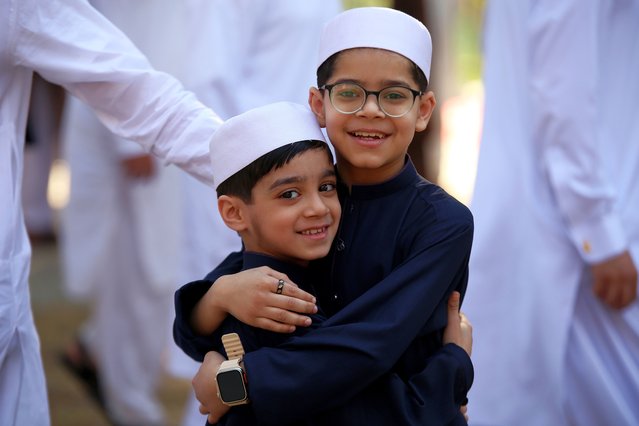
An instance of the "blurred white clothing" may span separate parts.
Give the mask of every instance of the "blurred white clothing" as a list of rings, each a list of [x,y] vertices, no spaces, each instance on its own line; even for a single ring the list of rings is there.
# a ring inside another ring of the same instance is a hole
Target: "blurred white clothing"
[[[62,252],[66,283],[72,295],[91,296],[94,306],[89,326],[94,328],[95,340],[89,343],[98,360],[100,383],[109,415],[122,424],[164,424],[163,411],[156,392],[162,370],[162,358],[168,346],[168,326],[171,315],[172,297],[183,252],[180,246],[182,230],[181,172],[173,167],[164,167],[155,160],[153,176],[136,179],[126,175],[121,161],[146,153],[139,147],[114,135],[99,122],[91,110],[76,99],[70,99],[66,110],[62,140],[64,154],[71,172],[71,197],[62,217]],[[131,39],[156,69],[170,73],[179,78],[185,52],[182,36],[185,30],[182,5],[172,0],[92,0],[92,4]]]
[[[25,130],[33,72],[37,71],[47,80],[61,85],[90,104],[114,132],[137,141],[159,157],[187,168],[202,179],[210,181],[208,141],[219,124],[219,118],[183,89],[175,79],[151,69],[147,61],[123,35],[83,0],[0,0],[0,143],[0,279],[0,425],[45,424],[50,423],[45,381],[39,350],[39,341],[33,322],[28,285],[31,251],[24,224],[21,197]]]
[[[26,140],[24,159],[24,171],[22,197],[25,224],[29,233],[35,236],[48,236],[54,234],[54,216],[53,211],[48,201],[48,185],[51,168],[58,146],[57,139],[59,111],[56,107],[61,107],[63,95],[56,92],[51,85],[43,80],[39,76],[34,75],[29,113],[28,126],[31,140]],[[54,98],[60,96],[60,100]]]
[[[278,101],[291,101],[307,105],[309,87],[316,85],[316,72],[319,47],[319,36],[325,22],[341,11],[341,0],[307,0],[296,2],[288,0],[184,0],[189,6],[192,27],[189,62],[191,71],[186,77],[185,84],[207,105],[213,107],[222,118],[227,118],[255,107]]]
[[[629,250],[636,267],[639,263],[639,121],[636,116],[639,109],[639,2],[635,0],[529,0],[525,1],[494,0],[487,3],[484,40],[485,121],[472,209],[475,219],[475,236],[468,289],[464,309],[473,324],[475,380],[469,396],[469,414],[472,425],[639,425],[639,302],[619,312],[609,308],[592,294],[590,265]]]

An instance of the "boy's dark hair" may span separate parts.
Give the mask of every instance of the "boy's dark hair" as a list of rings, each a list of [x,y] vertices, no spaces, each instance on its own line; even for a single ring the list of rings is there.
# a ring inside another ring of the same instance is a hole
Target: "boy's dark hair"
[[[322,149],[326,152],[328,160],[332,165],[334,162],[333,156],[328,146],[325,142],[316,140],[305,140],[288,144],[278,148],[262,156],[228,178],[217,187],[217,196],[226,195],[233,196],[237,196],[245,202],[250,203],[252,199],[251,193],[253,188],[261,178],[272,171],[281,167],[289,162],[298,155],[309,150],[318,149]]]
[[[339,54],[343,52],[343,50],[332,55],[323,62],[317,69],[317,84],[319,88],[326,84],[332,75],[334,70],[334,66]],[[412,69],[413,77],[417,84],[420,91],[426,91],[428,86],[428,81],[424,73],[413,61],[409,59]]]

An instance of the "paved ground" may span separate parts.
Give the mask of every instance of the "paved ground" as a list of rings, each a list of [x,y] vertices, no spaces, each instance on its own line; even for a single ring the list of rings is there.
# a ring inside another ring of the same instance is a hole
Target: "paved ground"
[[[33,249],[33,257],[31,277],[31,293],[33,310],[42,345],[42,354],[47,381],[52,421],[52,426],[109,426],[108,422],[100,409],[84,391],[83,386],[59,363],[59,356],[65,345],[72,340],[75,331],[87,316],[87,306],[66,300],[62,292],[56,244],[36,244]],[[190,386],[187,381],[178,380],[167,376],[162,383],[160,395],[166,409],[168,426],[179,425],[185,398]]]

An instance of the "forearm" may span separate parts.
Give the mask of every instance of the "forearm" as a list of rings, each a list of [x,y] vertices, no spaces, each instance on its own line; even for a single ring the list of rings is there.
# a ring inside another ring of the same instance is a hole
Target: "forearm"
[[[154,70],[146,59],[121,31],[83,0],[38,2],[22,0],[15,2],[17,37],[14,54],[18,65],[37,70],[46,80],[60,85],[94,109],[101,121],[113,132],[126,139],[134,140],[158,157],[181,167],[205,182],[211,182],[210,160],[208,147],[211,136],[222,122],[218,116],[199,102],[194,95],[183,90],[182,85],[170,75]],[[73,31],[63,31],[61,25],[72,26]],[[41,25],[43,21],[51,22],[51,25]]]
[[[208,312],[204,300],[211,291],[216,279],[240,270],[242,265],[242,256],[240,252],[235,252],[227,256],[222,263],[206,276],[204,280],[196,281],[182,286],[175,294],[175,307],[176,315],[173,327],[173,336],[176,343],[185,353],[197,361],[201,362],[206,353],[211,349],[211,340],[218,336],[213,334],[227,315],[220,311]]]
[[[212,284],[210,281],[203,280],[190,283],[180,288],[175,294],[175,305],[176,315],[173,326],[173,335],[175,343],[189,356],[198,362],[202,361],[207,352],[211,350],[211,337],[203,335],[195,331],[192,325],[191,320],[195,306],[201,299],[208,290]]]
[[[209,335],[219,328],[229,313],[224,306],[224,298],[219,295],[219,288],[223,285],[227,277],[223,276],[216,281],[195,305],[192,312],[190,320],[192,330],[199,335]]]
[[[445,346],[430,358],[424,370],[405,381],[396,373],[385,374],[372,384],[340,407],[320,413],[313,419],[319,419],[319,424],[380,425],[386,426],[391,424],[433,426],[467,424],[459,408],[466,401],[466,393],[473,379],[473,372],[469,357],[464,350],[455,345],[451,344]]]

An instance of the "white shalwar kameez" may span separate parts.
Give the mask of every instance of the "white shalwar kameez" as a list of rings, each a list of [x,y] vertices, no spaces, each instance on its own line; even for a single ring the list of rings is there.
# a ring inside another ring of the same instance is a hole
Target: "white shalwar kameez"
[[[487,3],[484,48],[485,118],[476,186],[471,207],[475,217],[475,239],[471,261],[469,288],[463,308],[473,323],[475,382],[469,396],[469,413],[471,425],[639,425],[639,305],[636,300],[626,310],[614,311],[593,295],[589,265],[629,250],[636,267],[639,263],[639,71],[639,0],[497,0]]]
[[[109,128],[123,137],[136,140],[156,156],[189,169],[192,173],[209,182],[211,178],[208,143],[220,120],[189,93],[183,91],[179,83],[168,75],[153,71],[146,60],[122,34],[83,0],[0,0],[0,206],[0,359],[0,425],[50,424],[44,375],[39,350],[39,341],[33,322],[28,285],[31,251],[24,224],[20,199],[26,118],[33,71],[37,71],[46,79],[62,86],[92,106]]]
[[[62,254],[66,284],[73,295],[91,295],[94,307],[83,338],[99,361],[100,383],[110,417],[123,424],[161,424],[165,418],[157,393],[163,361],[169,342],[173,295],[178,278],[181,257],[190,255],[182,249],[181,186],[186,174],[173,167],[163,167],[156,159],[152,177],[133,178],[126,175],[121,163],[124,159],[145,154],[142,148],[109,132],[90,109],[75,98],[70,98],[67,103],[61,140],[71,173],[71,196],[62,216]],[[154,68],[180,78],[188,46],[184,44],[186,26],[183,4],[172,0],[90,0],[91,4],[127,35],[146,56]]]

